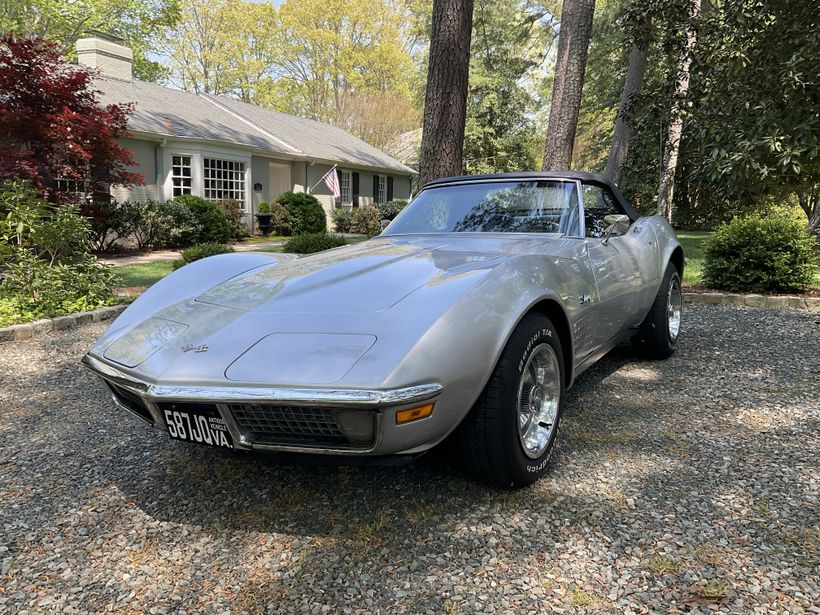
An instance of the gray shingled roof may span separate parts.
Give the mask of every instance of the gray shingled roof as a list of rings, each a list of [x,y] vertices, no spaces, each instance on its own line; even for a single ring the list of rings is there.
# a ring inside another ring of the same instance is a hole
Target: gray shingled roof
[[[311,120],[264,109],[221,96],[199,95],[141,81],[126,81],[100,76],[95,79],[95,85],[102,93],[100,97],[102,103],[136,103],[128,124],[130,130],[169,136],[203,139],[250,146],[263,151],[299,158],[318,159],[408,173],[413,170],[376,148],[339,128]]]

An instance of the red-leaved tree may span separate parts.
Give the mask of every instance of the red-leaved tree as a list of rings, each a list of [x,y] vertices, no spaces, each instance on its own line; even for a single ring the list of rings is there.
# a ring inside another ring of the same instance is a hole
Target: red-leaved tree
[[[12,178],[24,179],[56,201],[64,200],[66,195],[60,192],[67,184],[57,180],[73,180],[81,182],[97,197],[107,198],[110,185],[132,186],[144,183],[142,175],[129,171],[136,164],[130,151],[114,140],[127,134],[127,120],[133,106],[119,104],[101,105],[98,100],[99,91],[93,89],[94,74],[91,70],[66,63],[54,44],[38,39],[17,39],[7,36],[0,39],[0,182]]]

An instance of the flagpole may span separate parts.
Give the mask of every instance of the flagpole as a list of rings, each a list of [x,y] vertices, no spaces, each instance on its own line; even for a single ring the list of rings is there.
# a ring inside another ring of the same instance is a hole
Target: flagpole
[[[332,168],[328,171],[309,189],[308,193],[312,193],[313,189],[323,181],[337,166],[337,164],[334,164]]]

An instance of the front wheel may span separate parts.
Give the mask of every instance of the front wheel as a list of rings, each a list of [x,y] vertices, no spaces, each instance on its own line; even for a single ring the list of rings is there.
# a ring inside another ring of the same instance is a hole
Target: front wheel
[[[682,302],[681,279],[677,268],[674,264],[670,263],[667,268],[660,288],[650,311],[640,328],[638,333],[632,339],[633,347],[637,353],[648,358],[661,359],[669,358],[672,354],[680,334],[682,318]]]
[[[459,429],[458,438],[462,464],[469,475],[486,484],[503,487],[521,487],[532,483],[545,473],[558,432],[564,394],[564,367],[561,343],[557,331],[549,319],[542,315],[531,314],[525,317],[513,333],[481,396]]]

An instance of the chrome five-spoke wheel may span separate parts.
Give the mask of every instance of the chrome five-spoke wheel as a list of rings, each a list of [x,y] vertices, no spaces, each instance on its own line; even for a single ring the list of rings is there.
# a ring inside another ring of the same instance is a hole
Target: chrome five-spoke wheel
[[[518,421],[519,437],[525,453],[531,459],[538,459],[549,445],[556,423],[560,401],[561,389],[561,379],[559,363],[555,350],[549,344],[543,343],[534,348],[527,361],[520,377],[518,396]]]

